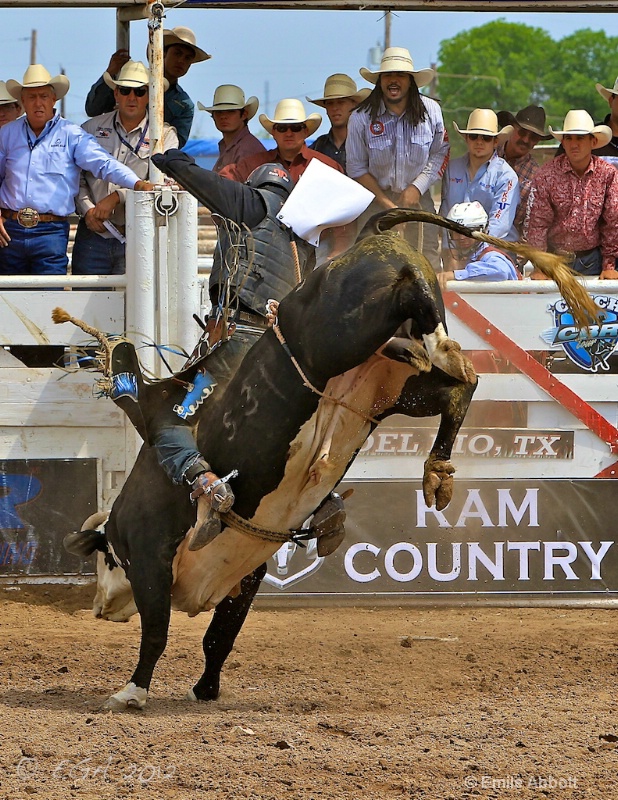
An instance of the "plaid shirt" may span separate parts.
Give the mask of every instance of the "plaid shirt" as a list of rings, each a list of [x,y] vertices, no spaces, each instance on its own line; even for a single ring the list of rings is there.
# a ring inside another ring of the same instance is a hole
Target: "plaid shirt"
[[[540,165],[534,158],[531,153],[516,159],[507,159],[505,152],[506,142],[497,148],[497,154],[501,157],[506,160],[518,176],[520,194],[520,198],[514,221],[514,225],[520,234],[523,232],[523,226],[527,202],[533,177],[540,167]]]
[[[578,253],[601,246],[603,269],[613,269],[618,252],[618,170],[600,158],[593,155],[589,167],[581,178],[574,172],[566,155],[560,155],[541,167],[534,177],[528,200],[524,225],[525,236],[529,244],[540,249]]]

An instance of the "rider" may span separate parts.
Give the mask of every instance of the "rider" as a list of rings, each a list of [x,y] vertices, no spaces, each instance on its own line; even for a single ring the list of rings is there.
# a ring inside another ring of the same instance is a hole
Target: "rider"
[[[445,289],[448,281],[473,279],[486,281],[515,280],[522,278],[513,261],[504,251],[485,243],[480,243],[476,240],[454,231],[448,230],[449,243],[448,260],[452,269],[437,274],[441,288]],[[478,201],[454,204],[448,212],[447,218],[471,229],[486,233],[488,229],[488,214]]]
[[[280,301],[311,270],[314,260],[314,249],[277,220],[277,215],[294,186],[290,173],[279,164],[265,164],[253,171],[245,184],[229,180],[196,165],[192,158],[176,149],[152,157],[157,168],[173,178],[212,211],[219,226],[219,239],[209,283],[209,291],[213,309],[206,331],[189,361],[175,378],[176,382],[185,380],[193,393],[171,411],[170,403],[160,404],[155,416],[141,407],[148,441],[155,449],[160,464],[174,483],[185,483],[191,488],[191,498],[197,500],[197,521],[189,536],[189,549],[196,550],[208,543],[222,528],[217,512],[227,512],[235,499],[229,484],[219,480],[197,448],[189,417],[217,384],[221,388],[231,380],[242,358],[267,328],[267,304],[269,300]],[[209,357],[207,371],[199,369],[199,362],[216,344],[219,336],[226,346],[216,348]],[[227,325],[235,322],[235,334],[228,339]],[[203,387],[203,394],[195,398],[195,386]]]

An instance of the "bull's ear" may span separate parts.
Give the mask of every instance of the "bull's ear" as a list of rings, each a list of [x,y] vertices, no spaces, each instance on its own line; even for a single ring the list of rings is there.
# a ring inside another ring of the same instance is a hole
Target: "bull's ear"
[[[107,543],[105,534],[97,530],[85,530],[83,531],[71,532],[64,537],[63,542],[64,549],[68,552],[82,558],[86,558],[96,551],[107,552]]]

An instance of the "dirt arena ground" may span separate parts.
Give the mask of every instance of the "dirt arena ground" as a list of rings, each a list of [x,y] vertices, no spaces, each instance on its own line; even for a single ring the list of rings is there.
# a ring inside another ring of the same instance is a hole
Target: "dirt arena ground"
[[[202,670],[201,639],[209,614],[191,620],[180,614],[173,615],[169,647],[157,670],[146,710],[118,715],[100,713],[101,702],[127,682],[137,658],[139,619],[120,625],[95,620],[90,613],[91,587],[1,588],[0,799],[31,798],[185,798],[279,800],[421,798],[431,800],[542,798],[615,799],[618,750],[616,612],[607,610],[420,609],[252,611],[224,671],[222,698],[211,704],[191,704],[182,698]]]

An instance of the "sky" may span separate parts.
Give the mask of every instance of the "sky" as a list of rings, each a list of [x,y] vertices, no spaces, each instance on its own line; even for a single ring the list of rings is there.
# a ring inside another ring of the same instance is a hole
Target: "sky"
[[[242,86],[246,96],[257,95],[261,107],[249,127],[255,133],[263,130],[257,118],[262,111],[272,116],[276,102],[285,97],[297,97],[303,101],[308,114],[321,109],[306,102],[305,97],[322,97],[326,76],[342,71],[356,79],[359,88],[368,85],[357,72],[361,66],[372,68],[369,51],[384,39],[384,17],[380,11],[267,11],[188,9],[168,9],[164,27],[187,26],[195,31],[198,45],[213,56],[209,61],[194,65],[179,83],[195,101],[211,106],[215,87],[226,82]],[[63,67],[72,84],[65,105],[66,117],[78,123],[85,121],[84,101],[91,84],[103,73],[115,48],[115,10],[111,8],[93,9],[2,9],[0,79],[22,79],[29,62],[32,29],[37,31],[37,59],[55,76]],[[409,48],[416,69],[428,67],[436,59],[441,41],[496,19],[523,23],[546,30],[556,40],[582,29],[605,30],[608,35],[618,35],[618,14],[442,12],[394,11],[391,26],[391,45]],[[147,22],[141,20],[131,24],[131,57],[145,61]],[[218,135],[209,114],[196,109],[192,137],[209,137]],[[614,74],[599,76],[599,82],[612,87],[618,72],[618,53]],[[329,129],[325,114],[319,134]]]

